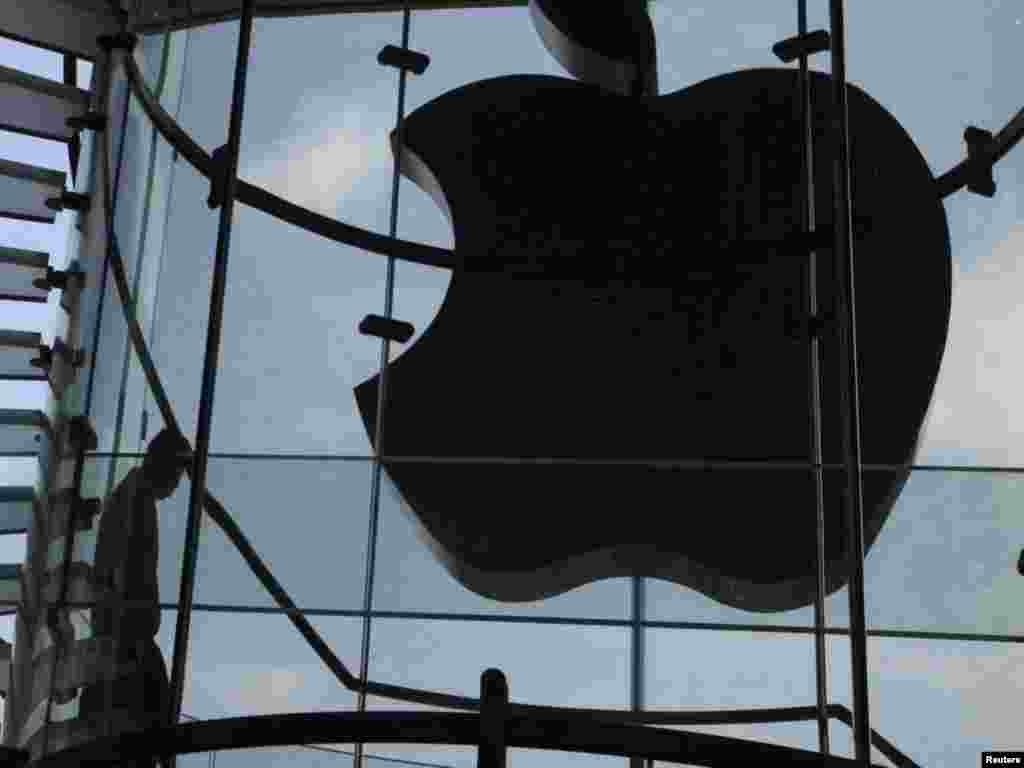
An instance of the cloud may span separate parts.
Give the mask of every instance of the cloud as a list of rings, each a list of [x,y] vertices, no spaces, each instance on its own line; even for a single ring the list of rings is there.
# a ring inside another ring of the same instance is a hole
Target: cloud
[[[338,94],[328,90],[319,90],[305,96],[291,117],[286,135],[264,146],[244,145],[239,175],[252,183],[263,186],[290,201],[333,217],[342,199],[351,197],[358,188],[363,198],[377,197],[379,186],[389,181],[391,157],[387,139],[390,128],[383,111],[362,103],[356,94],[347,96],[347,102],[355,107],[338,108]],[[365,191],[366,179],[372,169],[383,171],[371,195]]]
[[[255,664],[236,664],[219,662],[214,668],[204,670],[201,681],[193,677],[192,686],[202,686],[205,701],[202,702],[202,717],[253,715],[295,711],[309,711],[319,708],[321,700],[330,682],[328,674],[321,666],[300,665],[278,666]]]
[[[1024,224],[1018,224],[986,254],[969,266],[954,263],[953,296],[949,336],[934,400],[922,444],[922,461],[926,452],[936,460],[968,461],[984,465],[1016,465],[1024,463],[1024,409],[1019,406],[1020,393],[1024,387],[1024,359],[1016,352],[1024,322],[1024,305],[1019,301],[1024,292],[1024,275],[1018,267],[1019,255],[1024,247]]]

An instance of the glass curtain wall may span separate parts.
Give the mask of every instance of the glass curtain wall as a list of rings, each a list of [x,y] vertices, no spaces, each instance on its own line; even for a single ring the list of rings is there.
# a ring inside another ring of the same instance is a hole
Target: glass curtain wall
[[[399,365],[438,318],[452,285],[450,272],[388,258],[333,242],[238,202],[234,214],[207,484],[306,617],[350,670],[376,681],[476,697],[485,667],[504,670],[513,702],[672,712],[813,705],[816,700],[813,605],[774,613],[726,607],[697,591],[658,579],[605,578],[542,600],[498,601],[472,591],[454,578],[388,475],[377,473],[370,435],[387,443],[388,413],[379,436],[364,422],[352,390],[379,372],[383,343],[357,330],[363,316],[388,314],[415,327],[411,340],[386,345],[389,364]],[[940,376],[912,472],[865,560],[870,725],[922,767],[960,766],[984,749],[1014,748],[1011,696],[1019,684],[1018,560],[1024,537],[1016,511],[1020,494],[1016,349],[1023,157],[1018,149],[997,165],[995,198],[960,191],[944,199],[953,257],[953,308]],[[399,113],[399,72],[376,62],[384,45],[402,46],[403,14],[384,12],[257,19],[252,34],[238,177],[314,212],[375,232],[388,234],[395,199],[397,237],[450,249],[456,246],[451,221],[430,196],[403,177],[393,198],[394,167],[388,139]],[[1020,90],[1009,73],[1018,67],[1022,22],[1009,3],[941,9],[916,1],[900,6],[857,3],[847,9],[848,79],[893,114],[912,137],[936,178],[963,159],[965,124],[996,131],[1020,108]],[[130,97],[123,134],[114,141],[118,184],[114,228],[140,324],[181,428],[191,442],[195,437],[218,213],[205,204],[211,184],[167,143]],[[349,691],[316,658],[216,524],[203,515],[182,716],[202,719],[279,712],[423,708]],[[404,116],[470,82],[512,75],[569,76],[545,49],[524,6],[414,12],[408,47],[432,57],[426,73],[406,76]],[[649,8],[657,39],[659,92],[671,94],[730,71],[781,67],[771,45],[796,34],[795,2],[695,7],[675,0],[656,0]],[[81,495],[108,498],[142,465],[147,444],[164,426],[127,335],[114,280],[108,274],[99,323],[91,417],[101,442],[86,462]],[[145,38],[135,54],[147,83],[166,110],[208,154],[226,142],[239,25],[237,20]],[[188,508],[189,480],[157,503],[159,619],[155,643],[170,670]],[[852,709],[848,601],[845,587],[826,598],[828,701]],[[348,765],[357,751],[351,744],[182,756],[183,763]],[[368,745],[366,763],[471,766],[475,748]],[[809,722],[692,727],[697,730],[817,750],[817,728]],[[543,751],[513,751],[515,765],[549,766],[614,758]],[[480,489],[485,465],[474,459],[445,470],[454,485]],[[849,727],[831,721],[831,752],[853,757]],[[102,517],[82,537],[82,563],[93,563]],[[809,29],[828,28],[827,2],[810,2]],[[466,360],[494,360],[484,328]],[[51,720],[81,718],[80,709],[54,708]],[[828,53],[810,58],[811,70],[830,72]],[[892,258],[926,259],[911,243]],[[735,483],[757,483],[757,471],[735,471]],[[686,217],[686,188],[670,204]],[[922,38],[918,28],[924,15],[936,26]],[[80,702],[86,691],[70,691],[61,702]],[[486,516],[488,493],[472,501]],[[866,476],[898,472],[868,467]]]

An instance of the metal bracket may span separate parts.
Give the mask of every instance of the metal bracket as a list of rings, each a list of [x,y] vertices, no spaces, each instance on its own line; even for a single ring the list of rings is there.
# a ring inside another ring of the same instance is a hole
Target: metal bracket
[[[387,44],[379,53],[377,59],[379,64],[394,67],[401,70],[410,71],[418,75],[423,75],[430,63],[429,55]]]
[[[86,129],[94,131],[100,131],[105,129],[107,119],[105,114],[91,110],[82,115],[69,117],[64,121],[68,127],[76,131],[80,131]]]
[[[89,422],[88,418],[82,415],[77,415],[68,420],[66,428],[66,434],[68,442],[77,451],[83,452],[96,450],[98,443],[98,439],[95,431]]]
[[[54,289],[67,290],[70,279],[74,278],[84,282],[84,272],[78,268],[66,271],[56,270],[48,266],[46,276],[33,280],[33,286],[41,290],[50,290]]]
[[[772,52],[784,63],[789,63],[802,56],[809,56],[813,54],[830,50],[831,44],[829,32],[825,30],[818,30],[785,39],[772,46]]]
[[[415,333],[414,326],[410,323],[387,318],[378,315],[370,314],[361,321],[358,327],[359,331],[363,334],[401,343],[407,342]]]
[[[52,351],[49,346],[41,345],[38,348],[39,357],[30,359],[30,365],[37,368],[47,371],[52,367]]]
[[[100,514],[102,501],[98,498],[84,498],[78,495],[78,490],[72,486],[50,494],[50,503],[55,507],[59,505],[67,505],[70,509],[70,515],[76,531],[88,530],[92,527],[94,518]]]
[[[114,49],[123,49],[129,51],[133,50],[138,43],[138,36],[128,33],[122,33],[118,34],[97,36],[97,44],[100,48],[109,53]]]
[[[51,197],[46,200],[46,207],[52,210],[59,211],[67,209],[86,212],[90,209],[90,199],[88,195],[69,191],[63,191],[59,197]]]
[[[223,204],[227,187],[229,165],[227,161],[228,145],[225,144],[215,149],[211,155],[212,165],[212,171],[210,179],[210,192],[206,203],[210,209],[218,208]]]
[[[969,125],[964,132],[964,138],[968,148],[968,158],[969,176],[967,187],[971,192],[990,198],[994,196],[996,188],[992,172],[994,162],[993,157],[994,137],[991,132]]]
[[[505,730],[506,708],[509,701],[509,691],[506,679],[500,670],[492,668],[484,671],[481,676],[480,691],[480,739],[477,768],[506,768],[507,752]]]
[[[81,349],[73,349],[58,338],[54,342],[53,349],[46,345],[38,346],[39,357],[31,359],[30,365],[48,371],[52,368],[54,355],[58,355],[68,364],[75,368],[81,368],[85,362],[85,352]]]

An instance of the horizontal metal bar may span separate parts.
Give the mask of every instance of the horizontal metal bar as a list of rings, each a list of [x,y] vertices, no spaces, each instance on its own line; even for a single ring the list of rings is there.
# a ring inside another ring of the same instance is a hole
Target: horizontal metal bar
[[[381,12],[400,12],[406,7],[414,11],[462,9],[478,9],[527,6],[527,0],[411,0],[407,4],[396,0],[263,0],[255,7],[255,16],[265,18]],[[146,18],[136,19],[132,27],[136,33],[143,34],[206,25],[239,18],[241,0],[232,0],[215,9],[196,9],[196,2],[175,14],[171,13],[160,19]]]
[[[385,463],[488,464],[577,464],[662,466],[666,468],[704,470],[713,469],[772,469],[809,471],[813,470],[842,471],[844,466],[836,463],[782,462],[718,461],[712,462],[660,460],[597,460],[533,457],[433,457],[387,456],[380,459]],[[883,464],[862,464],[864,470],[874,472],[902,472],[907,471],[972,473],[977,474],[1024,474],[1024,466],[1014,467],[955,465]],[[377,458],[370,455],[340,454],[297,454],[219,453],[211,452],[210,458],[236,460],[275,461],[337,461],[372,462]],[[87,454],[87,458],[144,458],[145,454],[138,452],[94,452]]]
[[[287,615],[294,614],[346,618],[362,618],[368,615],[375,619],[397,619],[435,621],[459,621],[546,625],[585,626],[611,628],[630,628],[634,623],[629,619],[533,616],[506,614],[481,614],[372,610],[368,614],[360,609],[302,608],[284,609],[266,606],[249,606],[226,604],[195,604],[192,609],[203,612],[233,614]],[[815,630],[811,625],[779,625],[645,620],[640,623],[646,629],[663,629],[728,631],[773,634],[813,634]],[[918,630],[868,629],[866,634],[871,637],[969,642],[1024,643],[1024,635],[1009,635]],[[845,627],[831,627],[824,630],[825,634],[838,637],[849,637],[849,629]],[[74,608],[86,608],[94,606],[92,602],[68,602],[68,606]],[[161,603],[161,610],[178,610],[175,603]],[[0,601],[0,606],[16,604]]]
[[[141,731],[101,740],[43,757],[34,764],[39,768],[68,768],[72,766],[108,764],[135,757],[322,743],[409,743],[476,745],[480,739],[480,718],[478,714],[421,712],[383,711],[365,713],[343,712],[267,715],[194,722]],[[865,762],[777,745],[703,733],[595,722],[584,718],[552,716],[521,717],[511,713],[504,728],[508,747],[593,753],[705,766],[781,761],[785,764],[813,766],[817,768],[863,768]]]

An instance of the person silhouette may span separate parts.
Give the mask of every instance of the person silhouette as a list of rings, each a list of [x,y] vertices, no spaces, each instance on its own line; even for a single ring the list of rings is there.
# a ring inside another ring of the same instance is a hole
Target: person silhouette
[[[92,628],[99,649],[100,681],[84,689],[80,703],[80,715],[94,720],[107,736],[166,724],[169,701],[169,680],[162,654],[154,639],[160,627],[158,568],[159,543],[156,501],[172,496],[189,461],[190,446],[183,436],[174,430],[164,429],[149,443],[142,466],[133,468],[108,498],[100,519],[93,569],[96,604],[92,611]],[[156,757],[120,763],[139,767],[153,768]],[[174,760],[162,758],[163,766],[170,766]]]

